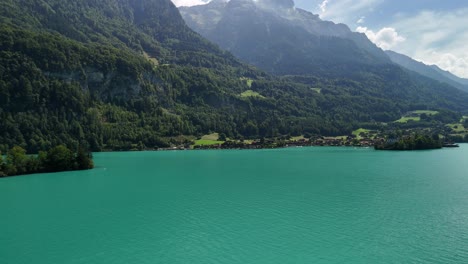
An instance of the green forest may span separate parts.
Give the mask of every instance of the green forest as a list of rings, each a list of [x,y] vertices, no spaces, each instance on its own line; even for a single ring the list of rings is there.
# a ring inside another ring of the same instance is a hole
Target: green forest
[[[222,133],[231,139],[242,138],[248,139],[308,134],[334,136],[350,134],[354,129],[398,120],[404,112],[422,109],[441,110],[459,116],[468,109],[468,94],[420,76],[414,76],[392,64],[336,76],[271,76],[238,60],[192,31],[186,26],[177,10],[169,0],[74,1],[56,0],[7,0],[0,3],[0,117],[0,152],[9,153],[16,145],[30,154],[52,149],[60,145],[72,150],[78,145],[93,151],[111,150],[154,149],[187,143],[200,136],[214,132]],[[7,161],[2,167],[3,172],[13,165]],[[260,96],[245,96],[246,91]]]
[[[380,150],[419,150],[438,149],[442,148],[443,145],[438,135],[434,135],[430,136],[431,135],[413,134],[415,135],[404,136],[396,138],[394,141],[379,145],[375,145],[375,149]]]
[[[0,152],[0,177],[12,176],[35,173],[46,172],[54,172],[76,170],[83,170],[92,169],[94,166],[91,154],[81,147],[78,147],[75,153],[63,145],[59,145],[47,151],[41,151],[36,155],[27,155],[26,150],[18,146],[15,146],[6,153],[5,158],[4,159]]]

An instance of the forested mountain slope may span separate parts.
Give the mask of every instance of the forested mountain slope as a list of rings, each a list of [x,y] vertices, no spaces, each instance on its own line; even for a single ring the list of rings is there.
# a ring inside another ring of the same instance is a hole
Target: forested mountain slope
[[[33,152],[61,144],[73,147],[79,144],[89,146],[92,150],[111,149],[155,148],[183,142],[195,136],[213,132],[225,133],[229,137],[269,137],[287,134],[313,133],[327,135],[340,135],[348,133],[363,122],[390,121],[399,117],[402,112],[423,107],[430,108],[443,108],[459,111],[468,109],[465,93],[447,92],[439,95],[429,86],[406,86],[406,80],[381,88],[382,76],[368,71],[361,72],[362,82],[345,76],[330,78],[325,76],[273,77],[239,61],[228,52],[223,51],[187,27],[175,6],[168,0],[38,0],[5,0],[0,3],[0,114],[0,151],[5,151],[15,145],[20,145]],[[388,71],[388,78],[394,78],[395,71]]]

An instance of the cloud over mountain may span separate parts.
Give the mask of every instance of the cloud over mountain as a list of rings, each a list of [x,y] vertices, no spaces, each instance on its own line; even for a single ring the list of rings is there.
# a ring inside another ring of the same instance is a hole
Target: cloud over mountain
[[[395,46],[396,51],[403,53],[423,62],[427,64],[434,64],[461,77],[468,78],[468,51],[465,46],[468,41],[468,8],[452,11],[422,11],[414,15],[401,15],[390,26],[398,30],[399,33],[406,38],[405,44]]]
[[[380,0],[295,0],[296,7],[310,10],[318,14],[322,19],[347,24],[361,33],[365,33],[370,40],[383,49],[391,49],[409,56],[427,64],[434,64],[459,76],[468,78],[468,51],[465,47],[468,42],[468,8],[461,8],[454,2],[439,4],[432,1],[422,3],[412,2],[406,7],[403,0],[388,1]],[[171,0],[178,6],[190,6],[208,3],[211,0]],[[290,0],[260,0],[264,2],[293,2]]]
[[[372,10],[381,3],[384,1],[382,0],[324,0],[318,5],[320,13],[319,15],[322,19],[329,20],[336,22],[350,24],[353,22],[358,20],[368,12]]]
[[[382,29],[377,32],[375,32],[365,27],[357,27],[356,31],[361,33],[365,33],[367,37],[379,47],[385,50],[391,49],[392,48],[396,45],[400,43],[405,41],[404,37],[400,36],[394,28],[386,27]]]

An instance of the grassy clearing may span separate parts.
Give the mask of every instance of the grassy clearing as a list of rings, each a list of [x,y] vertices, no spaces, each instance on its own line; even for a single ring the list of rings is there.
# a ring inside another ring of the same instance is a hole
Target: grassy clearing
[[[194,145],[197,146],[202,146],[215,145],[222,144],[225,142],[223,141],[213,140],[209,140],[199,139],[201,140],[196,140]]]
[[[293,141],[297,141],[305,139],[305,138],[302,134],[301,136],[291,137],[292,142]]]
[[[195,141],[195,146],[199,145],[204,146],[211,145],[215,145],[224,143],[224,141],[217,140],[219,139],[219,134],[217,133],[211,133],[213,134],[205,135],[200,139]]]
[[[362,133],[368,133],[371,131],[368,129],[360,128],[352,132],[353,135],[358,136]]]
[[[360,128],[356,130],[351,133],[356,136],[356,139],[360,140],[366,138],[374,139],[381,136],[379,132],[380,131],[369,129]],[[364,133],[364,135],[360,135],[363,133]]]
[[[219,134],[217,133],[213,133],[211,134],[202,136],[201,139],[202,140],[206,140],[217,141],[219,138]]]
[[[378,132],[373,130],[361,128],[360,128],[356,130],[351,133],[359,140],[365,138],[365,137],[372,138],[372,139],[376,137]],[[367,135],[364,136],[360,135],[363,133]]]
[[[160,65],[159,64],[159,61],[155,58],[150,56],[148,53],[144,52],[144,54],[143,54],[145,58],[156,66]]]
[[[320,88],[312,88],[310,89],[320,94],[322,89]]]
[[[249,97],[253,97],[266,98],[257,92],[250,90],[248,90],[246,91],[242,93],[241,92],[241,97],[245,98]]]
[[[403,117],[398,120],[394,122],[398,123],[406,123],[410,121],[419,122],[421,120],[420,117]]]
[[[406,123],[410,121],[417,122],[418,122],[422,119],[419,117],[423,114],[430,115],[428,116],[436,115],[440,112],[437,111],[425,110],[415,110],[417,111],[413,111],[406,114],[401,118],[400,119],[395,121],[395,123]]]
[[[424,110],[415,110],[417,111],[413,111],[412,113],[421,115],[422,114],[431,115],[435,115],[439,113],[438,111]]]
[[[447,126],[451,128],[453,132],[458,133],[462,133],[466,131],[466,128],[462,125],[464,124],[448,124]]]
[[[249,78],[243,77],[241,77],[240,80],[245,81],[246,81],[247,86],[250,88],[252,86],[253,80]]]

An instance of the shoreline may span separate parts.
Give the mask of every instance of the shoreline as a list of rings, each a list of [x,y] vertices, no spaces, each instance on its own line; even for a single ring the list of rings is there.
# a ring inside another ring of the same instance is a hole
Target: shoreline
[[[258,140],[248,143],[237,141],[226,141],[222,143],[203,145],[181,145],[164,148],[148,148],[140,149],[136,148],[130,149],[104,149],[98,152],[104,152],[147,151],[172,151],[195,150],[224,150],[235,149],[244,150],[267,149],[272,149],[294,147],[360,147],[364,148],[369,147],[374,147],[376,144],[381,142],[381,140],[364,139],[356,141],[356,138],[347,138],[346,140],[333,138],[321,137],[321,138],[311,141],[307,139],[293,140],[282,140],[272,139]]]
[[[255,150],[274,149],[291,148],[314,147],[327,147],[358,148],[371,148],[376,150],[393,151],[408,151],[429,150],[446,149],[450,149],[454,147],[447,147],[443,146],[439,148],[427,149],[408,149],[404,150],[392,149],[376,149],[374,145],[349,145],[341,144],[343,145],[309,144],[303,144],[305,145],[297,144],[289,144],[291,145],[277,146],[256,146],[238,147],[228,146],[230,147],[215,145],[210,145],[194,147],[177,147],[163,148],[153,149],[149,148],[145,149],[126,149],[118,150],[104,149],[101,151],[92,152],[95,153],[101,153],[124,152],[139,152],[150,151],[154,152],[163,151],[188,151],[211,150]],[[456,143],[460,145],[465,143]]]

